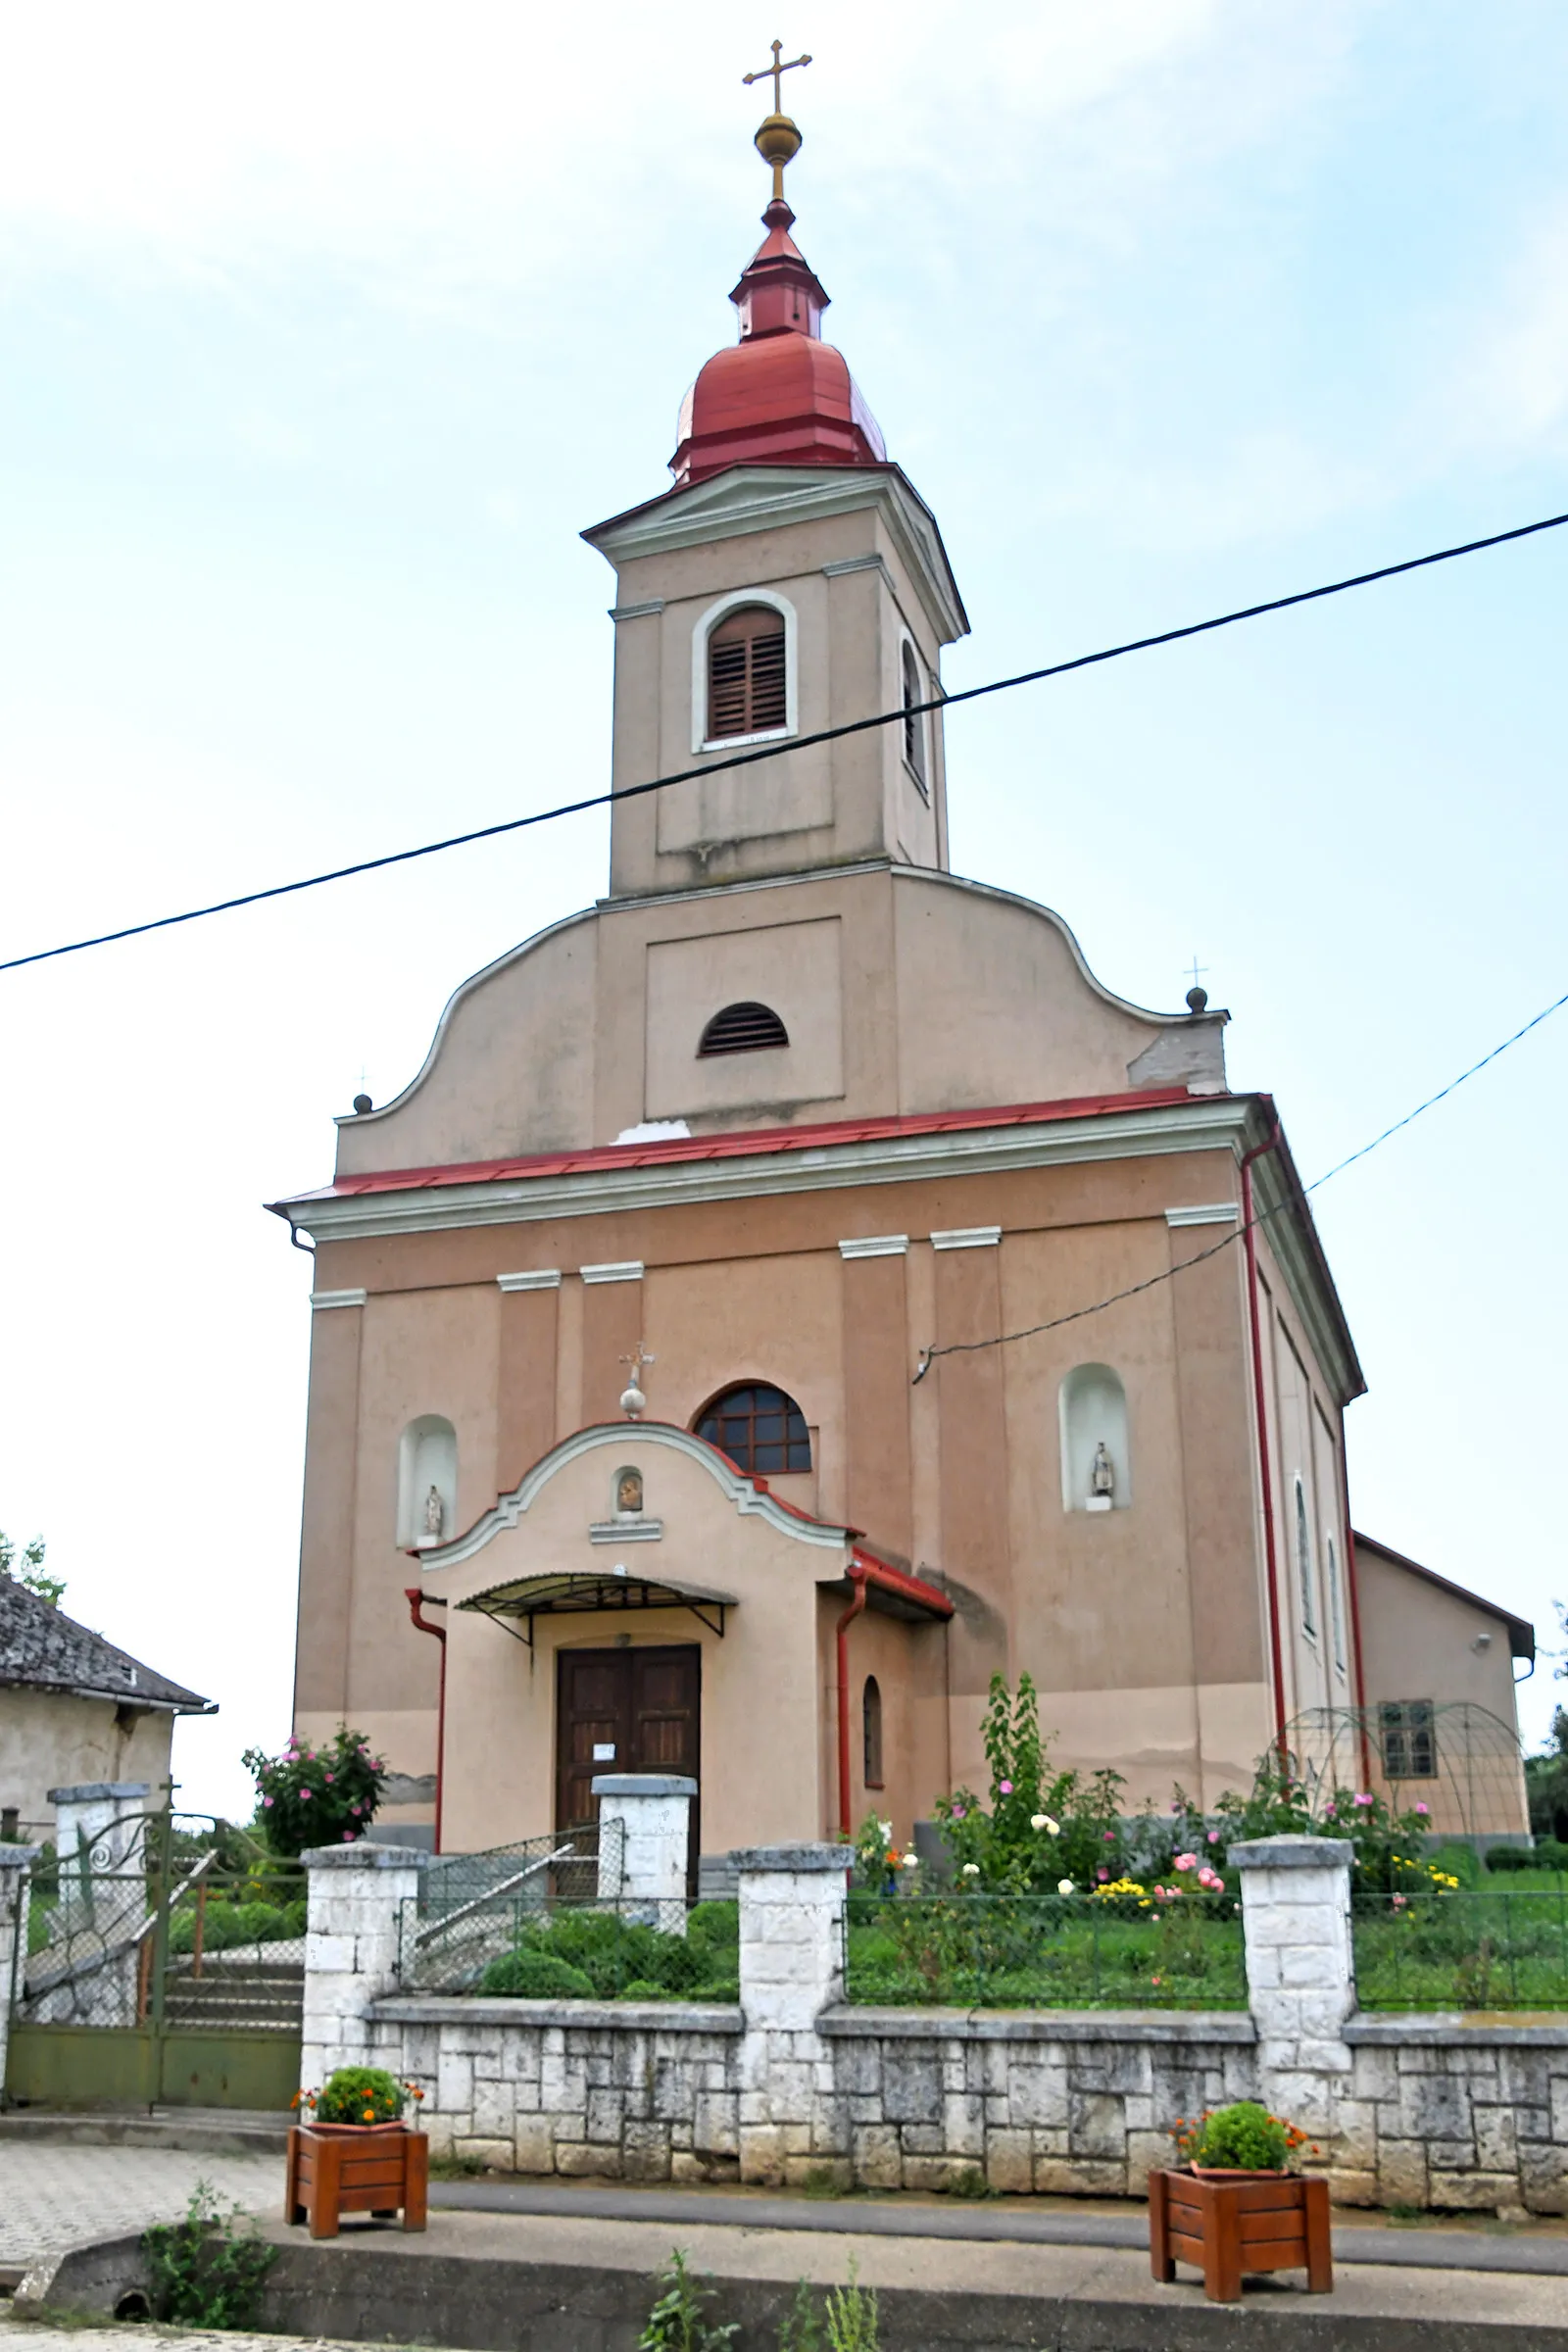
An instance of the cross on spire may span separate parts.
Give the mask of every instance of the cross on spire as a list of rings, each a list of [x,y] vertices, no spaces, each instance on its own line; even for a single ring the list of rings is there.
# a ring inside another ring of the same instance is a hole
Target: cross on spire
[[[782,42],[776,38],[772,41],[773,63],[771,67],[743,74],[743,85],[749,86],[770,75],[774,82],[774,114],[781,113],[781,78],[783,72],[808,66],[812,61],[809,53],[804,53],[794,61],[781,62]]]
[[[1208,971],[1209,967],[1200,965],[1195,953],[1189,975],[1195,987],[1199,984],[1201,978]]]

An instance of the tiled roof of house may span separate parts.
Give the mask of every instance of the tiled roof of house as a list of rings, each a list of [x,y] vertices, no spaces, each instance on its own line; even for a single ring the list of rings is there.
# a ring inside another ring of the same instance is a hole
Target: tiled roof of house
[[[30,1688],[105,1698],[128,1705],[182,1713],[208,1711],[214,1703],[164,1677],[5,1575],[0,1575],[0,1686]]]

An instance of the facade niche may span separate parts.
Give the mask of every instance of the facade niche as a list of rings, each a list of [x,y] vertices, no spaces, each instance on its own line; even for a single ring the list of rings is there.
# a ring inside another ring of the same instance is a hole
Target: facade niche
[[[867,1790],[883,1788],[884,1784],[882,1700],[878,1681],[873,1675],[865,1679],[862,1701],[863,1785]]]
[[[406,1427],[399,1442],[396,1544],[402,1549],[420,1548],[448,1541],[457,1533],[458,1443],[453,1423],[439,1415],[420,1415]]]
[[[1077,1366],[1064,1377],[1059,1394],[1060,1445],[1064,1511],[1102,1512],[1129,1506],[1132,1496],[1131,1461],[1125,1390],[1119,1375],[1107,1365],[1092,1363]]]

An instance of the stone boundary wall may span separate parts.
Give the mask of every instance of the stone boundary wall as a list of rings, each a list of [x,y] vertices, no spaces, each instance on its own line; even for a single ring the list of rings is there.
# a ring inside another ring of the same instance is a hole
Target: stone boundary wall
[[[1334,1840],[1287,1838],[1232,1847],[1243,1889],[1250,2013],[921,2011],[852,2006],[843,2001],[844,1849],[817,1844],[739,1854],[741,2000],[735,2007],[414,1996],[398,1992],[399,1925],[427,1857],[364,1843],[312,1854],[303,2074],[310,2084],[343,2062],[381,2063],[424,2089],[423,2117],[437,2146],[508,2169],[627,2178],[944,2188],[983,2176],[999,2191],[1139,2194],[1175,2120],[1233,2097],[1255,2096],[1310,2131],[1338,2201],[1473,2211],[1568,2213],[1568,2016],[1519,2023],[1355,2011],[1346,1846]]]

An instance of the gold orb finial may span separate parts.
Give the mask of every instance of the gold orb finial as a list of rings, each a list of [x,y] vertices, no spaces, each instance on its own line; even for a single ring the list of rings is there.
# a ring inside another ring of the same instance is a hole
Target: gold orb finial
[[[774,59],[771,67],[743,74],[743,84],[747,86],[770,76],[774,83],[774,109],[755,133],[755,143],[763,160],[771,167],[773,177],[772,197],[776,200],[783,200],[783,170],[800,150],[804,138],[798,126],[781,109],[781,76],[784,72],[808,66],[812,60],[808,52],[792,61],[782,62],[782,43],[776,38],[771,44]]]

